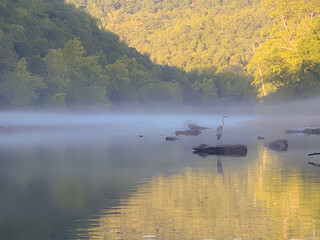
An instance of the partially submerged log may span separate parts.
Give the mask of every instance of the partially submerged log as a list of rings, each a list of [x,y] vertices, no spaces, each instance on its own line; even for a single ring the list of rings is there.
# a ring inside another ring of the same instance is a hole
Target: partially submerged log
[[[320,167],[320,164],[315,163],[311,162],[308,162],[308,164],[313,165],[319,167]]]
[[[201,126],[199,126],[195,124],[189,123],[188,126],[191,130],[204,130],[209,129],[209,128]]]
[[[288,143],[286,139],[280,139],[276,140],[272,142],[266,144],[265,146],[266,146],[270,149],[277,151],[287,151],[288,147]]]
[[[230,145],[225,145],[213,146],[205,144],[202,144],[196,147],[193,147],[194,153],[204,156],[205,155],[219,155],[238,156],[246,156],[247,154],[247,146],[245,145],[240,144]]]
[[[286,132],[288,134],[294,134],[311,135],[320,135],[320,128],[308,128],[310,127],[305,128],[299,127],[300,128],[295,128],[287,129]]]
[[[315,152],[317,153],[312,153],[308,154],[308,156],[319,155],[320,155],[320,153],[319,153]]]
[[[177,136],[181,135],[192,136],[196,136],[202,133],[200,132],[202,131],[195,129],[189,129],[191,130],[180,131],[176,131],[175,134]]]

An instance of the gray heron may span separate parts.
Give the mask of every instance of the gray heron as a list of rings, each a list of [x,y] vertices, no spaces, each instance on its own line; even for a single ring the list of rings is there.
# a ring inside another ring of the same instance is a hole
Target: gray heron
[[[230,118],[227,116],[222,116],[221,122],[222,120],[222,125],[218,126],[217,129],[217,145],[219,145],[219,140],[221,145],[221,139],[224,127],[224,118]]]

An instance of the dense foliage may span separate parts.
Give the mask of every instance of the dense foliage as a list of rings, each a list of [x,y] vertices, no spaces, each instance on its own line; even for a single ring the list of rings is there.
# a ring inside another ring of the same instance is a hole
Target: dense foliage
[[[270,37],[262,44],[258,47],[255,55],[248,66],[248,69],[252,72],[255,77],[253,84],[259,87],[259,92],[260,96],[266,95],[279,98],[292,98],[307,97],[319,95],[320,89],[320,1],[316,0],[305,1],[299,0],[272,0],[264,0],[265,5],[271,9],[270,15],[274,20],[274,24],[270,30]],[[260,65],[261,75],[256,66]]]
[[[101,26],[117,34],[131,46],[143,53],[149,54],[152,60],[160,64],[166,64],[179,67],[188,71],[209,69],[215,67],[222,72],[226,66],[238,66],[247,70],[254,78],[253,85],[259,88],[259,97],[286,98],[306,97],[319,94],[319,48],[320,44],[319,33],[320,28],[319,19],[320,8],[318,0],[295,0],[291,1],[251,0],[146,0],[139,1],[124,0],[67,0],[99,19]],[[243,77],[237,78],[238,84],[244,86]],[[217,76],[212,76],[217,88]],[[249,77],[245,81],[252,81]],[[218,86],[217,90],[221,92]]]
[[[114,1],[98,0],[81,1],[77,0],[67,0],[85,8],[92,15],[98,18],[102,26],[117,34],[131,46],[137,48],[140,52],[150,54],[151,59],[160,64],[167,64],[188,70],[195,69],[201,69],[214,66],[222,67],[228,65],[245,66],[250,60],[253,54],[252,47],[252,42],[263,42],[260,33],[262,26],[267,26],[270,22],[267,17],[267,10],[260,6],[260,1],[250,1],[246,0],[236,1],[230,1],[194,0],[155,1],[151,0],[140,1],[118,0]]]
[[[104,107],[115,103],[120,104],[128,102],[138,104],[149,102],[192,103],[211,102],[220,99],[232,98],[238,100],[248,99],[247,88],[250,83],[246,78],[241,87],[236,80],[236,70],[232,68],[227,70],[228,77],[226,81],[220,79],[225,76],[211,69],[189,73],[176,67],[164,66],[153,64],[148,56],[141,54],[133,48],[128,47],[125,43],[120,41],[118,36],[108,31],[99,29],[96,21],[86,13],[61,0],[50,1],[44,0],[19,0],[15,1],[3,0],[0,4],[0,91],[1,107],[22,107],[35,106],[40,107],[55,106],[81,106]]]
[[[53,0],[1,0],[0,5],[0,108],[9,107],[86,106],[104,108],[112,104],[124,104],[129,102],[134,104],[173,103],[201,103],[212,104],[219,100],[246,101],[254,98],[258,89],[258,97],[306,97],[319,94],[320,90],[319,76],[320,42],[320,6],[317,0],[272,1],[266,0],[145,0],[141,1],[121,0]]]

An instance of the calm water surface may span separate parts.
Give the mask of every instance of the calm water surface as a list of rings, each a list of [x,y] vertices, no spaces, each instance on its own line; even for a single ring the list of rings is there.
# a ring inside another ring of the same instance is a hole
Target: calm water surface
[[[248,116],[232,116],[226,120],[226,126],[223,137],[223,143],[230,144],[235,143],[248,144],[248,155],[244,157],[219,157],[215,156],[201,157],[192,153],[192,147],[202,143],[216,144],[215,129],[220,123],[220,116],[204,115],[195,116],[187,115],[156,115],[152,116],[134,115],[73,115],[30,113],[0,113],[0,126],[10,127],[0,129],[0,194],[0,239],[170,239],[232,239],[236,238],[249,239],[320,239],[320,168],[308,164],[308,160],[320,164],[320,156],[307,157],[307,153],[320,152],[320,136],[302,136],[286,135],[283,126],[274,125],[270,128],[241,124],[239,122],[253,118]],[[174,142],[165,141],[165,136],[174,136],[174,131],[187,129],[186,124],[188,120],[212,128],[195,137],[181,136]],[[290,144],[287,152],[276,152],[264,147],[264,143],[279,138],[286,138]],[[265,136],[266,140],[256,141],[258,135]]]

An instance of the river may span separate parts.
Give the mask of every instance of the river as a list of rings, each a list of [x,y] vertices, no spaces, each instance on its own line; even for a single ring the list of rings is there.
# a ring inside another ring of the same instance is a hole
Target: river
[[[223,144],[247,144],[249,153],[244,157],[209,156],[205,157],[193,154],[192,147],[203,143],[216,145],[216,127],[221,124],[221,116],[184,114],[179,115],[99,114],[73,114],[18,112],[2,112],[0,116],[0,155],[0,239],[60,239],[200,239],[316,239],[320,238],[320,167],[308,164],[308,160],[320,164],[320,156],[307,157],[307,153],[320,152],[320,136],[310,135],[287,135],[283,125],[274,124],[270,126],[246,124],[245,120],[252,120],[256,117],[231,115],[226,119],[222,140]],[[165,137],[174,135],[175,130],[186,130],[189,121],[211,128],[196,136],[179,136],[177,141],[165,141]],[[287,152],[276,152],[265,147],[266,142],[286,137],[289,145]],[[266,137],[258,141],[257,135]]]

